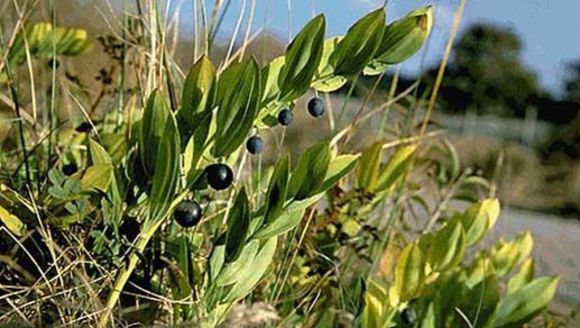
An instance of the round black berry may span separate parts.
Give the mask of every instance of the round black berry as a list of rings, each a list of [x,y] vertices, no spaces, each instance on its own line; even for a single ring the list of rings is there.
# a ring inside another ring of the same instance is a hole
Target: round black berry
[[[75,128],[75,131],[80,133],[87,132],[91,131],[92,127],[90,123],[86,122],[82,122],[80,125]]]
[[[175,209],[173,214],[174,218],[179,225],[185,228],[189,228],[195,226],[200,220],[202,216],[202,210],[200,206],[197,202],[193,201],[183,201],[177,205]]]
[[[233,173],[230,167],[224,164],[219,163],[210,165],[205,168],[205,172],[208,184],[215,190],[222,190],[228,188],[232,184],[233,180]]]
[[[68,176],[72,175],[77,172],[78,169],[76,164],[74,163],[70,163],[65,165],[62,167],[62,173]]]
[[[417,319],[417,315],[413,308],[405,308],[401,313],[400,315],[401,319],[402,322],[408,325],[412,325]]]
[[[48,60],[47,64],[49,68],[53,68],[58,69],[60,65],[60,63],[58,59],[57,59],[52,58]]]
[[[324,102],[319,98],[315,97],[308,102],[308,113],[314,117],[319,117],[323,115],[325,110]]]
[[[246,144],[246,148],[250,154],[257,154],[262,153],[262,152],[264,148],[264,143],[261,137],[257,135],[254,135],[247,140]]]
[[[138,221],[133,217],[128,216],[123,218],[122,222],[119,228],[119,233],[129,241],[133,241],[136,239],[140,232],[140,225]]]
[[[277,118],[280,125],[287,126],[292,122],[294,117],[293,112],[289,109],[284,109],[278,114],[278,118]]]

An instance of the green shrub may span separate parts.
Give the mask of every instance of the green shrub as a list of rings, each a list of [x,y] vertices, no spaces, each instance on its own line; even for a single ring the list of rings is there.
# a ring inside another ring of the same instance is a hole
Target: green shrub
[[[315,142],[294,161],[282,153],[268,169],[247,172],[244,144],[253,130],[263,133],[275,128],[281,111],[295,108],[297,100],[311,88],[320,93],[335,91],[362,74],[382,76],[388,65],[398,64],[417,52],[432,30],[432,7],[425,7],[387,25],[383,8],[370,13],[352,26],[344,36],[325,40],[325,18],[321,14],[310,21],[288,46],[284,55],[261,67],[253,57],[217,68],[206,55],[199,57],[183,80],[180,105],[167,63],[160,66],[158,79],[168,81],[165,88],[138,90],[147,94],[142,106],[127,106],[106,115],[98,124],[74,130],[58,126],[52,117],[47,122],[48,143],[26,143],[39,131],[18,121],[18,146],[2,154],[0,248],[8,282],[21,286],[36,308],[58,304],[57,309],[46,310],[63,323],[108,326],[111,320],[149,324],[159,321],[175,325],[185,323],[211,327],[221,325],[241,302],[274,304],[281,324],[328,327],[350,322],[366,327],[385,327],[400,323],[399,311],[407,311],[404,320],[421,322],[421,326],[458,325],[462,318],[477,318],[473,325],[508,326],[525,322],[545,308],[553,295],[557,278],[533,278],[533,265],[530,261],[531,237],[526,235],[477,254],[470,265],[464,258],[467,248],[479,242],[496,221],[500,209],[496,200],[483,201],[448,219],[439,227],[439,219],[451,198],[476,200],[489,183],[467,172],[460,173],[455,152],[448,144],[435,144],[449,162],[437,161],[419,155],[419,139],[397,141],[397,149],[384,164],[383,154],[394,145],[381,140],[359,153],[343,153],[341,139],[348,139],[356,123]],[[52,29],[49,23],[26,28],[8,52],[3,71],[9,90],[15,91],[12,69],[35,58],[80,55],[90,46],[81,30]],[[412,180],[415,175],[426,177],[440,189],[449,188],[446,199],[436,201],[437,210],[419,238],[408,243],[399,256],[393,277],[378,274],[378,261],[393,242],[390,237],[402,238],[393,227],[403,227],[403,207],[407,203],[429,209],[431,205],[419,192],[420,187]],[[504,297],[500,296],[498,282],[518,266],[521,271],[510,279]],[[14,319],[22,311],[6,310],[2,318]],[[53,316],[40,318],[40,325],[49,325]],[[22,50],[22,39],[33,45],[32,50]],[[18,295],[11,307],[25,307]],[[437,176],[426,175],[425,170],[437,169]],[[54,30],[60,41],[50,38]],[[318,107],[314,117],[324,112]]]

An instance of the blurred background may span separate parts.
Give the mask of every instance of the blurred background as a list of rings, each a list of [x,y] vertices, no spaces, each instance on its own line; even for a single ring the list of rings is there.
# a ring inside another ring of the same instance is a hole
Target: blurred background
[[[508,237],[523,230],[532,230],[535,235],[537,264],[541,273],[561,273],[563,278],[559,287],[557,305],[569,313],[577,310],[580,303],[580,113],[580,45],[577,34],[580,29],[580,0],[488,0],[484,1],[468,1],[438,98],[432,125],[445,130],[447,136],[457,148],[463,168],[471,168],[494,181],[504,209],[496,234]],[[391,21],[422,5],[435,5],[435,27],[431,38],[421,52],[400,67],[391,67],[377,88],[378,102],[384,101],[396,76],[396,90],[402,91],[417,81],[422,81],[414,96],[426,95],[432,87],[459,4],[458,0],[423,1],[405,0],[216,0],[227,9],[215,36],[217,44],[210,52],[216,63],[229,52],[237,50],[247,36],[250,43],[247,53],[264,62],[282,54],[289,40],[314,14],[325,13],[327,20],[327,36],[341,35],[360,17],[371,10],[386,4],[387,19]],[[118,74],[114,69],[116,40],[122,24],[121,12],[140,10],[134,1],[108,0],[57,0],[58,25],[86,28],[94,46],[89,54],[61,63],[62,82],[77,85],[84,94],[79,99],[91,109],[91,117],[97,120],[115,99],[111,90],[115,86],[105,82]],[[216,3],[210,0],[159,0],[160,8],[170,29],[167,38],[175,50],[175,58],[185,72],[200,51],[201,43],[195,38],[205,18],[200,15],[202,7],[210,14]],[[310,138],[323,135],[325,131],[297,109],[297,122],[287,133],[284,146],[297,153]],[[19,14],[12,3],[24,5],[35,1],[0,1],[2,31],[11,31]],[[354,98],[347,106],[346,115],[354,116],[373,81],[362,78],[353,89]],[[337,112],[344,102],[344,96],[352,86],[348,85],[327,99],[331,109]],[[36,4],[32,21],[50,21],[44,0]],[[354,145],[360,147],[373,137],[373,126],[371,122]],[[62,110],[73,126],[82,121],[82,115]],[[392,137],[404,137],[407,131],[397,131]],[[408,109],[414,100],[402,100]],[[0,102],[0,111],[8,112],[8,108]],[[280,142],[271,141],[274,149]],[[8,132],[0,130],[0,138]]]

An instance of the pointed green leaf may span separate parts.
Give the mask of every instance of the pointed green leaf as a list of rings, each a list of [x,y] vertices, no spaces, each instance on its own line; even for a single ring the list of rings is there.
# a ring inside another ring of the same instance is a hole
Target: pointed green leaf
[[[534,263],[533,259],[529,258],[521,265],[519,272],[515,275],[508,281],[508,285],[507,294],[510,294],[516,291],[520,288],[529,283],[533,280],[535,272],[534,267]]]
[[[337,75],[352,75],[361,72],[369,63],[374,56],[381,43],[385,26],[385,13],[382,7],[363,17],[350,28],[344,38],[338,44],[334,52],[331,56],[330,61]]]
[[[167,121],[170,114],[170,111],[166,101],[160,91],[154,90],[150,96],[144,109],[139,138],[139,148],[141,160],[146,173],[150,177],[154,175],[157,157],[157,154]]]
[[[418,243],[411,243],[405,247],[399,256],[395,270],[394,285],[395,289],[400,301],[407,301],[415,297],[423,287],[425,276],[425,257],[420,248]]]
[[[99,190],[103,192],[107,192],[112,181],[113,177],[113,166],[110,164],[97,164],[87,168],[81,180],[81,185],[83,189],[87,190],[91,189],[95,189]]]
[[[508,295],[498,303],[494,315],[494,327],[519,327],[524,323],[530,320],[547,308],[554,296],[560,279],[557,275],[556,277],[544,277],[536,279],[522,287],[513,293]]]
[[[215,139],[213,151],[214,157],[223,157],[229,155],[238,149],[238,148],[245,140],[252,127],[257,116],[262,92],[261,88],[260,71],[254,58],[234,65],[227,68],[221,75],[218,81],[217,103],[219,107],[217,111]]]
[[[331,155],[328,143],[319,143],[307,149],[300,157],[291,178],[288,194],[289,198],[294,197],[298,200],[304,199],[314,194],[320,187],[323,183],[327,173]]]
[[[285,61],[278,78],[278,82],[280,89],[280,99],[284,101],[291,101],[297,98],[306,92],[310,86],[312,79],[318,68],[322,54],[324,42],[325,24],[325,19],[323,15],[318,15],[307,24],[295,37],[286,50]]]
[[[172,201],[178,186],[179,178],[180,154],[180,140],[176,122],[172,112],[168,112],[168,116],[165,124],[163,128],[156,127],[162,132],[161,137],[156,155],[156,161],[154,174],[152,180],[152,187],[149,202],[150,217],[153,222],[164,217]]]
[[[463,227],[459,221],[450,221],[440,230],[435,233],[431,242],[427,256],[427,260],[430,264],[433,271],[442,272],[450,269],[459,264],[462,260],[465,249],[465,233]]]
[[[225,298],[226,302],[233,302],[242,298],[252,291],[254,287],[259,281],[261,279],[272,262],[276,250],[277,242],[277,238],[271,238],[266,241],[250,265],[244,271],[239,273],[239,278],[237,283],[232,288]]]
[[[378,182],[379,172],[379,167],[381,163],[382,147],[383,143],[381,141],[377,141],[365,150],[362,154],[360,160],[359,172],[358,177],[358,187],[367,191],[374,191],[376,187]]]
[[[375,75],[384,72],[388,64],[397,64],[406,60],[417,52],[421,47],[430,34],[433,23],[433,14],[431,5],[413,11],[406,15],[405,17],[390,24],[385,28],[382,40],[374,58],[369,65],[365,69],[365,75]]]
[[[323,192],[328,190],[349,173],[355,168],[358,163],[360,155],[342,155],[338,156],[330,162],[324,181],[321,186],[318,190],[317,193]]]
[[[233,262],[227,264],[220,273],[215,282],[217,286],[225,286],[230,285],[238,281],[240,273],[246,270],[248,270],[259,249],[259,240],[253,240],[246,244],[243,248],[238,258]]]
[[[279,215],[284,205],[286,199],[290,172],[290,158],[288,154],[278,161],[271,178],[266,195],[266,201],[264,218],[264,222],[267,223],[274,221]]]
[[[250,217],[250,213],[248,197],[244,186],[242,187],[237,196],[229,215],[228,222],[228,228],[225,241],[226,248],[225,253],[226,262],[231,262],[237,259],[244,245],[248,233]]]
[[[384,191],[392,187],[404,174],[411,163],[412,159],[417,147],[413,145],[404,147],[396,151],[395,153],[390,159],[382,170],[377,182],[376,192]]]

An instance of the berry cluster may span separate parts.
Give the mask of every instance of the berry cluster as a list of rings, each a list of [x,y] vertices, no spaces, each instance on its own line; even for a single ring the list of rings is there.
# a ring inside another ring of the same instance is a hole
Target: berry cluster
[[[207,182],[210,187],[218,191],[227,189],[233,182],[234,176],[232,169],[227,165],[222,163],[210,164],[205,169],[204,174]],[[202,207],[195,201],[187,200],[180,203],[175,209],[173,215],[176,222],[181,226],[185,228],[189,228],[198,224],[202,216]],[[249,153],[253,155],[262,153],[264,149],[264,140],[257,134],[250,137],[246,143],[246,148]],[[324,103],[320,98],[314,97],[308,103],[307,109],[310,115],[317,118],[322,116],[325,110]],[[279,124],[283,126],[287,126],[293,121],[294,115],[291,109],[285,108],[279,112],[277,119]]]

